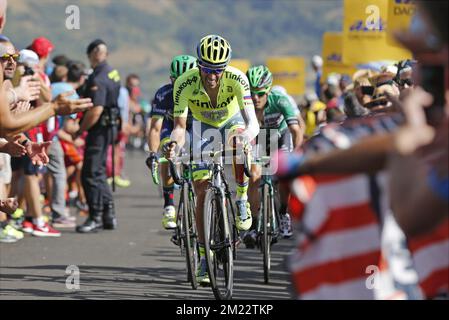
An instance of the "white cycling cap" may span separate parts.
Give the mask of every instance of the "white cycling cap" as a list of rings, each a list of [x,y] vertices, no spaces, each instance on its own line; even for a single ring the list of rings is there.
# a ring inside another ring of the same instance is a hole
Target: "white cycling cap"
[[[24,49],[20,51],[20,56],[18,62],[19,63],[25,65],[30,68],[32,68],[38,64],[39,62],[39,58],[38,56],[34,51],[26,49]]]
[[[323,63],[323,61],[321,57],[322,56],[316,55],[315,54],[312,58],[312,64],[316,67],[322,67]]]

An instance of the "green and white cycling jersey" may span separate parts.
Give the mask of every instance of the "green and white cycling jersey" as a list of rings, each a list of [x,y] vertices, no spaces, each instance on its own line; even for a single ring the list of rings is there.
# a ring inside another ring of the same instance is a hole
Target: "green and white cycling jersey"
[[[290,96],[278,90],[273,90],[269,93],[267,102],[264,108],[263,117],[263,123],[261,128],[266,129],[276,129],[280,132],[284,132],[288,127],[288,125],[295,124],[299,124],[298,116],[300,112],[296,104]]]

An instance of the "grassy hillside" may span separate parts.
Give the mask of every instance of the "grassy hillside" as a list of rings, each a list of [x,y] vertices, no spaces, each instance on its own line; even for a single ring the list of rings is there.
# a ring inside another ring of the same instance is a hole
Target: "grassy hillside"
[[[110,63],[119,69],[123,78],[130,72],[139,73],[144,81],[144,88],[148,95],[153,94],[157,87],[168,79],[168,65],[172,57],[177,54],[187,53],[194,54],[197,41],[206,34],[217,33],[228,39],[233,47],[233,57],[250,59],[254,63],[262,63],[269,55],[302,55],[309,58],[314,54],[321,52],[321,38],[324,31],[341,31],[342,4],[341,0],[317,1],[305,0],[103,0],[13,0],[9,3],[7,27],[4,32],[13,39],[17,47],[23,48],[35,37],[43,35],[51,39],[56,45],[55,54],[64,53],[71,57],[85,61],[85,48],[90,41],[96,38],[102,38],[108,43],[111,50]],[[66,7],[73,4],[80,7],[81,30],[67,30],[65,26],[67,15],[65,11]]]

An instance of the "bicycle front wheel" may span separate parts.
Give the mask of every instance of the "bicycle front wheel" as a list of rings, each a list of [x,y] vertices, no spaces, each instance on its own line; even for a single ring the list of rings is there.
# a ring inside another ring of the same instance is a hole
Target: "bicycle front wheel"
[[[192,289],[197,289],[197,284],[196,277],[195,273],[197,268],[198,262],[197,236],[196,232],[194,195],[191,195],[189,189],[186,185],[183,189],[184,208],[183,215],[183,231],[184,245],[186,257],[188,280],[191,283]]]
[[[233,263],[232,240],[231,228],[228,214],[224,205],[224,200],[219,189],[212,187],[207,190],[204,205],[204,230],[205,250],[209,276],[211,285],[214,295],[217,300],[226,300],[232,298],[233,282]]]
[[[271,245],[272,237],[271,228],[272,230],[271,222],[271,218],[273,214],[274,209],[273,204],[273,199],[270,193],[270,189],[268,184],[264,184],[262,197],[263,196],[262,224],[261,250],[263,254],[263,260],[264,280],[265,284],[269,282],[269,277],[271,266]]]

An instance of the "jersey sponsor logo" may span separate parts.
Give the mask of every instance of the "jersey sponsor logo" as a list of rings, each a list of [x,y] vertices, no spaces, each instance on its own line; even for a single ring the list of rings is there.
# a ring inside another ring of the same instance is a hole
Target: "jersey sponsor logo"
[[[281,124],[284,119],[283,115],[279,113],[272,113],[274,114],[264,115],[264,127],[269,128],[278,128]]]
[[[193,77],[187,79],[179,85],[177,90],[175,94],[174,104],[179,104],[179,98],[182,92],[187,86],[191,86],[192,84],[197,82],[198,78],[197,76],[193,76]]]
[[[233,88],[231,86],[227,86],[227,91],[228,93],[232,93],[233,92]]]
[[[153,107],[152,112],[152,114],[157,115],[165,116],[167,114],[167,110],[163,109],[164,108]]]
[[[244,88],[244,89],[249,91],[250,90],[248,82],[241,76],[243,75],[238,74],[234,74],[230,72],[225,72],[225,76],[226,78],[234,80],[240,83]]]
[[[228,109],[221,109],[223,110],[206,111],[202,111],[199,113],[203,116],[202,117],[211,121],[216,122],[227,117],[229,112],[228,113]]]
[[[227,107],[232,101],[234,98],[234,96],[229,96],[226,100],[216,105],[218,106],[215,107],[213,106],[210,101],[202,101],[195,99],[189,99],[189,103],[193,105],[202,109],[223,109]]]
[[[284,109],[291,109],[291,105],[289,101],[287,100],[289,99],[279,99],[278,102],[278,106]]]

